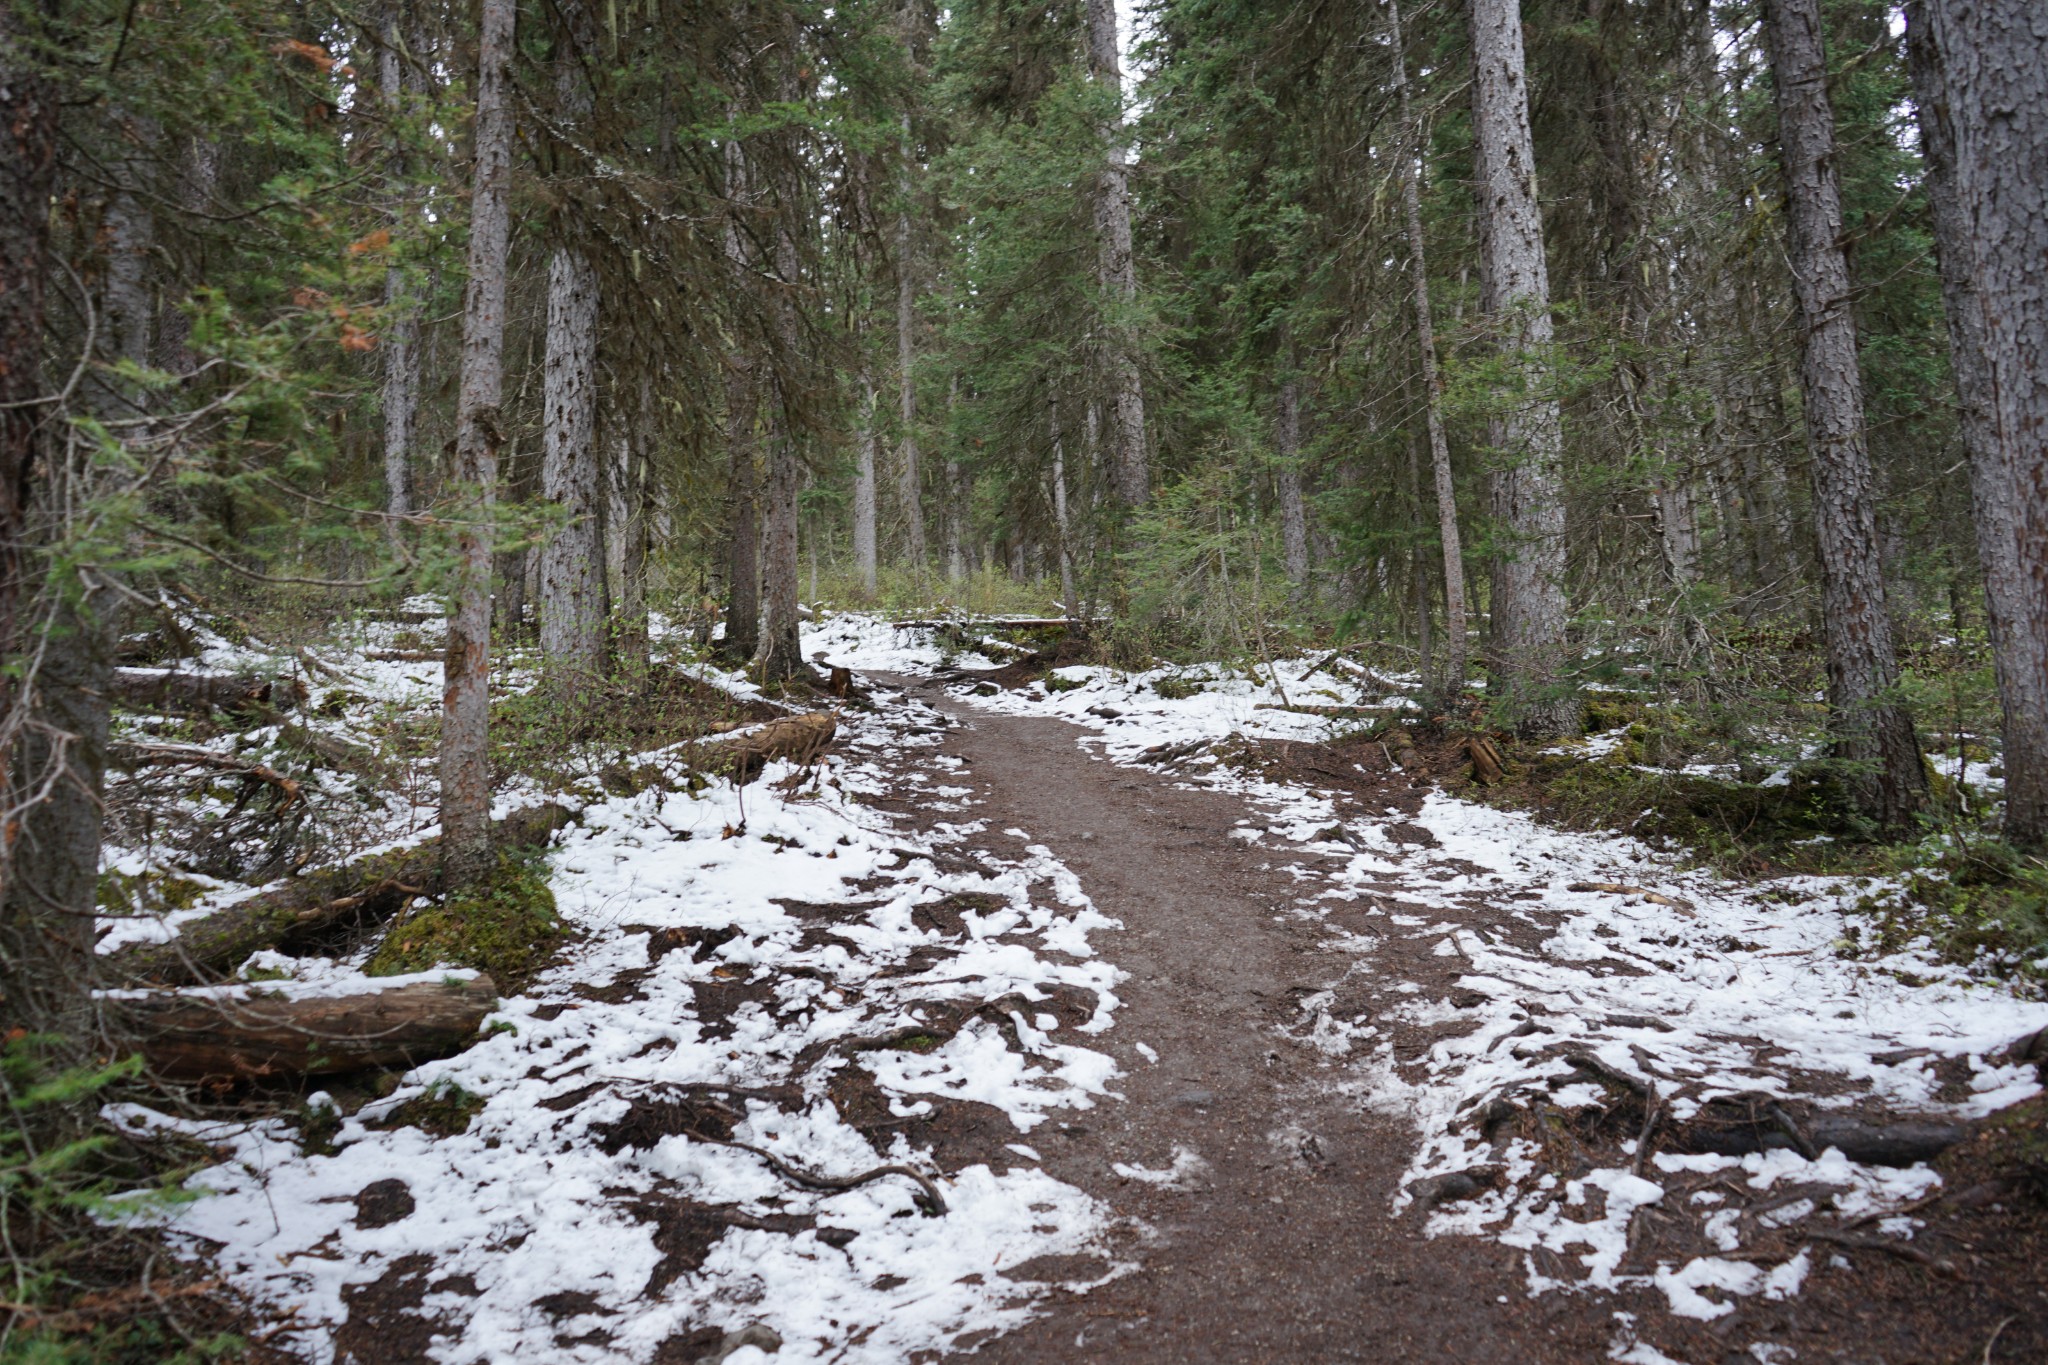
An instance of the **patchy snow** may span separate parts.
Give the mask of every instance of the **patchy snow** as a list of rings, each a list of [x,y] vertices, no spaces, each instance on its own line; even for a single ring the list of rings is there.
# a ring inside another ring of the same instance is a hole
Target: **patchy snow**
[[[291,1319],[294,1346],[318,1363],[336,1359],[336,1335],[365,1286],[422,1281],[435,1359],[642,1362],[674,1336],[764,1327],[782,1342],[774,1360],[894,1361],[1020,1323],[1050,1285],[1003,1277],[1005,1266],[1096,1247],[1109,1215],[1089,1196],[1044,1174],[1034,1150],[1019,1141],[949,1170],[899,1129],[963,1103],[994,1106],[1021,1136],[1061,1109],[1085,1109],[1112,1095],[1117,1065],[1088,1042],[1113,1023],[1119,972],[1098,956],[1090,937],[1109,926],[1061,863],[1029,840],[1005,860],[946,852],[970,825],[920,837],[862,802],[910,776],[935,792],[946,768],[918,760],[936,714],[904,698],[875,712],[843,714],[840,748],[808,776],[778,763],[750,787],[593,798],[547,857],[558,908],[576,936],[557,964],[499,1007],[469,1050],[411,1070],[392,1094],[341,1116],[327,1145],[309,1148],[286,1122],[204,1122],[130,1106],[112,1115],[132,1130],[178,1129],[226,1154],[189,1184],[207,1196],[161,1216],[237,1286]],[[210,993],[317,995],[446,977],[442,970],[370,983],[349,963],[258,954],[244,969],[263,980]],[[402,1182],[410,1210],[390,1219],[365,1212],[375,1182]],[[474,1110],[446,1136],[423,1131],[417,1117],[424,1102]],[[377,704],[419,707],[438,699],[383,679]],[[123,940],[174,931],[176,918],[110,925]],[[848,1189],[811,1188],[796,1177],[842,1178],[898,1167]],[[885,1112],[848,1112],[866,1085]],[[357,655],[335,665],[361,676],[377,667]],[[944,1199],[936,1215],[910,1172]]]

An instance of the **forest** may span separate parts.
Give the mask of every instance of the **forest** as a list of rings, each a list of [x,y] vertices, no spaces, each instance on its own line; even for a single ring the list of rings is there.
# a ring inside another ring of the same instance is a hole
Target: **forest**
[[[0,1298],[0,1361],[896,1361],[969,1351],[1002,1359],[1852,1359],[1880,1322],[1893,1359],[2037,1359],[2048,1338],[2048,52],[2037,0],[255,0],[0,0]],[[1264,1238],[1314,1312],[1241,1287]]]

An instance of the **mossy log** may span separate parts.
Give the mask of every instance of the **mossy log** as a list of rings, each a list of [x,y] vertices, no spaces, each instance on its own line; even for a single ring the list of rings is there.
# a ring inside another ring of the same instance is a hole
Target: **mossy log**
[[[265,998],[221,999],[168,992],[113,1002],[153,1073],[170,1079],[195,1080],[276,1079],[351,1072],[374,1067],[407,1067],[462,1050],[496,1002],[496,985],[488,975],[468,979],[417,983],[348,995],[288,1000]]]
[[[304,687],[296,682],[243,674],[223,674],[130,668],[115,668],[111,684],[112,700],[121,707],[139,712],[206,715],[218,712],[230,715],[290,709],[306,700]]]
[[[104,956],[101,966],[109,981],[185,985],[227,973],[260,949],[310,942],[348,928],[380,922],[395,913],[415,895],[437,896],[444,891],[438,838],[407,848],[307,872],[182,927],[177,937],[167,942],[133,945]],[[548,804],[515,812],[495,825],[494,842],[504,850],[540,847],[575,817],[566,807]]]
[[[820,755],[836,735],[837,715],[825,710],[770,721],[729,738],[697,745],[691,765],[702,772],[728,775],[743,785],[756,779],[769,763],[782,758],[808,763]]]

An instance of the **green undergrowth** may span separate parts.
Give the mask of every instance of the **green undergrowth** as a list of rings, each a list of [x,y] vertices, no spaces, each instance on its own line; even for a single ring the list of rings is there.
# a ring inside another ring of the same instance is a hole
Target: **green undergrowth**
[[[481,1112],[486,1102],[484,1097],[469,1091],[451,1081],[435,1081],[425,1093],[400,1103],[379,1126],[388,1127],[414,1127],[436,1136],[454,1136],[465,1132],[476,1115]]]
[[[1862,923],[1851,926],[1858,949],[1878,954],[1895,952],[1923,939],[1943,960],[1991,969],[2048,988],[2048,859],[2026,855],[1993,840],[1970,843],[1944,838],[1891,851],[1891,877],[1854,907]]]
[[[8,1287],[0,1359],[8,1365],[188,1365],[243,1356],[243,1308],[176,1259],[158,1231],[133,1216],[191,1198],[180,1187],[185,1177],[214,1158],[190,1139],[164,1133],[141,1138],[112,1129],[102,1107],[124,1097],[140,1073],[139,1057],[108,1063],[78,1058],[49,1040],[16,1029],[0,1047],[0,1213]],[[154,1284],[156,1293],[138,1292],[133,1286]]]
[[[538,971],[567,936],[548,885],[544,861],[533,856],[503,855],[490,875],[446,897],[441,904],[413,912],[389,931],[364,970],[373,977],[426,971],[439,966],[467,967],[488,973],[501,991],[511,991]]]

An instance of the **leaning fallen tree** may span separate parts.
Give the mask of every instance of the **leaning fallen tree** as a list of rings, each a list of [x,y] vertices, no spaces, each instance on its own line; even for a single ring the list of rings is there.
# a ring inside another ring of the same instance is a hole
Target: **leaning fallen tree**
[[[300,946],[387,919],[417,895],[438,896],[444,890],[438,837],[413,846],[307,872],[183,926],[177,936],[166,942],[131,945],[101,958],[103,977],[113,982],[185,985],[224,975],[262,948]],[[494,827],[494,844],[514,851],[542,846],[575,817],[566,807],[548,804],[513,812]]]
[[[128,710],[161,714],[205,715],[217,712],[231,714],[287,710],[305,701],[305,689],[300,683],[255,675],[175,671],[126,667],[113,669],[110,687],[113,702]]]
[[[405,1067],[452,1054],[467,1045],[496,1003],[496,985],[488,975],[412,983],[352,994],[295,999],[243,998],[164,992],[107,1001],[155,1074],[170,1079],[209,1081],[272,1079],[347,1073],[375,1067]]]

